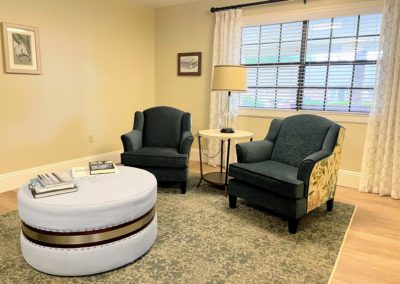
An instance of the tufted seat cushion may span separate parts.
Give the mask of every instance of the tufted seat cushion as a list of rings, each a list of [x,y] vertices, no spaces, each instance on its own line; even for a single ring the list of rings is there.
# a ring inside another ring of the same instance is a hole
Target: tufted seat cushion
[[[125,152],[121,154],[122,163],[125,165],[143,167],[173,168],[184,168],[188,166],[188,155],[184,154],[178,153],[177,149],[173,148],[144,147],[134,152]]]
[[[53,196],[44,198],[34,199],[26,183],[18,193],[18,209],[21,219],[27,224],[33,227],[45,230],[54,231],[76,231],[95,230],[115,226],[137,218],[149,211],[155,204],[157,197],[157,182],[154,175],[144,170],[135,168],[118,166],[120,173],[119,175],[112,174],[91,176],[87,178],[77,179],[75,182],[79,190],[73,193]]]
[[[236,178],[241,181],[254,186],[262,188],[266,190],[285,197],[295,199],[304,197],[304,183],[297,179],[298,168],[285,164],[270,160],[252,163],[235,163],[230,165],[229,170],[229,175]]]

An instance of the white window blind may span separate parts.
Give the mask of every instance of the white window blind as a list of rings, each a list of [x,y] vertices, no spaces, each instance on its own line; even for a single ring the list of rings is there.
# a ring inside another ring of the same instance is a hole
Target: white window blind
[[[240,103],[241,107],[280,109],[313,110],[345,112],[369,112],[373,96],[376,73],[376,62],[379,56],[379,36],[381,21],[381,14],[360,15],[341,17],[268,25],[246,27],[242,28],[241,64],[248,66],[248,92],[240,95]]]

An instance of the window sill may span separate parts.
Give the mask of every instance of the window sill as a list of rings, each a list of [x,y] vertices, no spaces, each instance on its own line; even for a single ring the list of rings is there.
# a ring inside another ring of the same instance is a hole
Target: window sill
[[[273,110],[257,108],[240,108],[239,116],[244,117],[254,117],[277,118],[286,118],[286,117],[298,114],[312,114],[321,116],[336,122],[343,123],[366,124],[368,123],[369,115],[370,114],[352,113],[328,112],[326,111],[312,111],[302,110],[298,111],[290,110]]]

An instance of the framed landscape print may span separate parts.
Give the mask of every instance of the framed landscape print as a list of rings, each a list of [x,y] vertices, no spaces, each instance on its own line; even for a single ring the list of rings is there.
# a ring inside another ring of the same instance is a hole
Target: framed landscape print
[[[193,52],[191,53],[178,53],[178,75],[181,76],[200,76],[201,74],[201,52]]]
[[[40,74],[41,74],[40,52],[39,47],[39,33],[37,28],[13,24],[7,23],[2,23],[3,41],[3,45],[5,68],[6,73]]]

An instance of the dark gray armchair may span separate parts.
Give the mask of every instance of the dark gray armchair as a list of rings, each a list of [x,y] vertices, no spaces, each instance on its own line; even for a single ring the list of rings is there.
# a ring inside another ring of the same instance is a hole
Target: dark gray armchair
[[[337,124],[325,118],[313,115],[297,115],[281,120],[273,120],[265,140],[238,144],[236,146],[238,162],[230,165],[228,174],[233,177],[228,183],[229,197],[229,204],[232,209],[236,207],[237,197],[242,198],[253,204],[266,208],[288,218],[289,232],[296,233],[298,227],[299,219],[307,213],[326,202],[328,211],[332,211],[344,135],[344,128]]]
[[[127,166],[131,166],[141,168],[153,173],[159,182],[180,182],[181,186],[181,192],[185,194],[188,175],[188,167],[190,150],[193,140],[193,136],[191,132],[191,115],[175,108],[163,106],[148,109],[142,112],[137,111],[135,114],[133,130],[121,136],[121,139],[124,147],[124,151],[121,155],[121,163]]]

